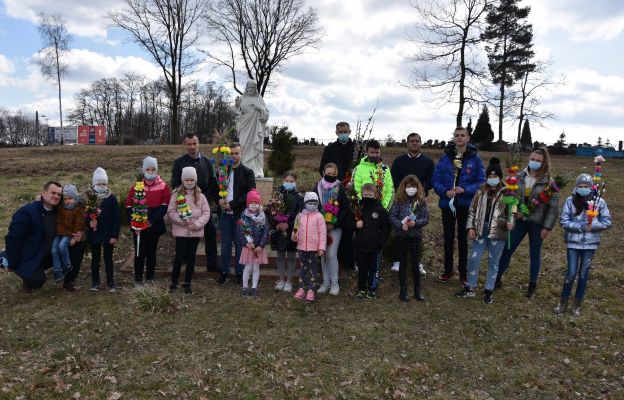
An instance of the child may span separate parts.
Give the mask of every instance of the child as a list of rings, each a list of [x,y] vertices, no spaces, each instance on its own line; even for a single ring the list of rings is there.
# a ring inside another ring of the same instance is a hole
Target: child
[[[301,213],[297,215],[291,238],[297,245],[301,265],[300,272],[300,287],[293,297],[298,300],[305,300],[311,302],[315,301],[315,284],[318,270],[319,258],[324,256],[326,247],[327,235],[325,222],[323,216],[318,210],[319,202],[317,194],[313,192],[307,192],[304,197],[304,207]]]
[[[137,254],[137,232],[133,230],[134,251],[135,257],[134,262],[135,284],[142,285],[143,279],[144,267],[146,266],[145,278],[147,283],[153,282],[156,264],[156,254],[159,237],[166,232],[166,226],[164,220],[164,216],[166,215],[171,195],[170,189],[157,173],[158,169],[157,159],[148,155],[143,161],[144,186],[146,202],[148,206],[148,228],[141,230],[140,236],[139,250]],[[132,214],[132,206],[134,202],[134,184],[128,194],[126,200],[126,213],[129,222]]]
[[[468,236],[473,242],[468,264],[468,279],[464,289],[457,293],[456,297],[475,297],[475,290],[477,286],[479,268],[482,256],[486,249],[488,250],[488,267],[484,292],[484,302],[490,305],[493,301],[492,293],[495,287],[496,278],[498,273],[499,260],[507,241],[508,232],[514,229],[514,215],[508,215],[508,207],[502,200],[506,188],[502,181],[503,176],[499,158],[492,157],[486,170],[487,181],[479,189],[472,200],[467,221]]]
[[[561,314],[565,311],[567,304],[577,272],[579,276],[572,313],[576,315],[580,315],[580,309],[584,296],[593,257],[600,243],[601,232],[611,227],[612,220],[606,203],[602,198],[593,200],[597,215],[589,221],[587,216],[588,200],[592,193],[592,177],[587,174],[582,174],[577,177],[573,195],[566,199],[560,219],[560,223],[564,230],[564,238],[567,248],[567,272],[562,289],[560,302],[554,310],[556,314]]]
[[[281,196],[284,204],[284,211],[289,221],[278,222],[276,218],[278,218],[277,213],[268,212],[267,216],[271,229],[271,246],[273,250],[277,251],[277,268],[278,280],[275,287],[277,291],[292,292],[292,279],[295,269],[297,244],[290,239],[296,215],[301,211],[303,201],[303,197],[296,189],[297,174],[291,170],[285,173],[283,177],[283,184],[277,189],[277,193]],[[273,210],[270,203],[268,209]]]
[[[172,223],[172,235],[175,239],[175,255],[169,292],[174,293],[177,289],[182,264],[187,263],[183,288],[185,294],[192,294],[191,284],[194,268],[197,248],[201,238],[204,234],[204,226],[208,223],[210,216],[210,208],[206,198],[197,185],[197,173],[195,167],[186,167],[182,169],[181,176],[182,185],[175,190],[171,197],[168,208],[168,215]],[[184,195],[182,199],[178,200],[178,194]]]
[[[419,267],[421,255],[420,250],[422,246],[422,228],[429,223],[429,213],[425,199],[425,193],[422,185],[416,175],[407,175],[400,183],[395,195],[395,200],[390,210],[389,217],[392,225],[396,243],[396,251],[399,256],[399,268],[400,290],[399,299],[408,303],[407,287],[408,251],[411,256],[412,277],[414,282],[414,298],[418,301],[424,301],[420,287],[420,271]]]
[[[247,193],[246,200],[247,207],[243,212],[237,225],[237,237],[242,247],[239,263],[244,264],[241,297],[256,297],[258,284],[260,275],[260,264],[268,264],[268,257],[266,247],[268,243],[269,233],[269,227],[265,213],[262,211],[260,194],[254,188]],[[252,275],[252,288],[248,289],[249,276]]]
[[[118,201],[108,188],[108,179],[106,171],[99,167],[94,171],[92,181],[93,189],[97,194],[100,211],[95,220],[90,220],[87,237],[87,241],[91,245],[92,259],[91,267],[92,281],[91,291],[98,291],[100,288],[100,280],[99,267],[102,247],[104,251],[104,260],[108,291],[115,292],[116,288],[113,275],[113,254],[114,246],[117,242],[119,236],[120,226],[120,219]]]
[[[355,260],[358,267],[358,292],[355,297],[359,298],[376,299],[376,294],[377,264],[378,256],[390,233],[390,219],[387,211],[376,197],[376,189],[374,185],[370,183],[365,183],[361,188],[362,199],[361,200],[361,220],[352,222],[355,232],[353,242],[355,253]]]
[[[85,212],[84,208],[80,203],[80,198],[76,186],[69,184],[63,187],[62,194],[62,206],[58,207],[57,216],[57,235],[52,244],[53,275],[56,283],[62,282],[64,278],[72,269],[69,252],[69,246],[73,246],[77,241],[73,238],[73,234],[83,232],[85,223]]]

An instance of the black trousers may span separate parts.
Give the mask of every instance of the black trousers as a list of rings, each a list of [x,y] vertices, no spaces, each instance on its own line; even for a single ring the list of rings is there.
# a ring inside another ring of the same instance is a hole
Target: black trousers
[[[468,244],[466,227],[468,217],[469,207],[456,206],[456,217],[448,207],[442,209],[442,215],[444,242],[444,273],[448,274],[453,272],[454,246],[457,224],[457,236],[459,259],[458,267],[461,280],[465,280],[467,276],[467,264]]]
[[[186,264],[185,277],[185,284],[190,284],[194,272],[196,253],[199,244],[200,238],[192,237],[193,238],[179,237],[175,237],[175,256],[172,271],[172,285],[178,285],[182,264]]]
[[[367,290],[374,291],[376,288],[375,282],[377,270],[377,266],[378,252],[370,252],[359,250],[355,250],[355,258],[358,268],[358,290],[366,291]]]
[[[205,253],[206,257],[206,267],[208,271],[214,271],[218,272],[220,271],[217,267],[217,245],[216,240],[217,234],[217,230],[211,215],[211,218],[204,228]]]
[[[103,249],[104,262],[107,284],[110,288],[114,283],[113,260],[113,255],[114,245],[107,243],[102,244],[91,244],[92,258],[91,266],[92,284],[100,284],[100,274],[99,270],[102,250]]]
[[[134,256],[135,256],[134,261],[135,281],[139,282],[143,281],[144,267],[146,267],[145,280],[150,281],[154,279],[156,263],[156,252],[160,235],[147,230],[140,233],[139,253],[138,258],[136,253],[137,245],[137,236],[135,232],[133,235],[134,247],[135,251]]]
[[[79,273],[84,254],[85,242],[78,242],[73,246],[69,246],[70,261],[73,268],[64,279],[64,283],[74,283]],[[28,278],[21,278],[26,286],[31,289],[38,289],[42,287],[46,281],[45,270],[52,266],[52,261],[51,254],[47,254],[42,260],[38,269]]]
[[[85,246],[85,242],[84,241],[80,242],[75,242],[74,246],[70,246],[69,249],[70,261],[72,266],[72,270],[66,275],[64,279],[64,283],[73,283],[75,282],[80,271],[82,261],[84,256]]]
[[[407,271],[411,268],[411,272],[414,284],[414,293],[416,294],[420,293],[420,277],[419,266],[421,255],[422,238],[411,237],[395,236],[395,244],[400,263],[399,274],[400,285],[401,289],[407,289]]]
[[[341,239],[340,241],[337,254],[339,263],[343,265],[344,268],[349,269],[353,269],[354,265],[354,256],[353,239],[354,231],[347,228],[343,226],[342,231]]]

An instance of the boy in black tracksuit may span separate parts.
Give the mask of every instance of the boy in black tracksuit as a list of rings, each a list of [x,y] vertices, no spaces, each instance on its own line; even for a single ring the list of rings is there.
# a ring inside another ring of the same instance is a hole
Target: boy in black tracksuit
[[[391,226],[388,212],[375,197],[375,187],[371,184],[366,184],[362,186],[361,215],[361,220],[356,221],[352,219],[351,223],[355,233],[353,242],[355,251],[355,257],[358,267],[358,292],[355,297],[360,298],[374,299],[376,297],[375,290],[378,277],[377,262],[378,255],[389,236]]]

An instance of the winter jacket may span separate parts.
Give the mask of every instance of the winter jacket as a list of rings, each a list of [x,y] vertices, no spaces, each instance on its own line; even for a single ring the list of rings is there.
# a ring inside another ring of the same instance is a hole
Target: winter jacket
[[[103,199],[100,205],[101,212],[97,217],[97,227],[95,231],[89,227],[87,227],[87,242],[91,244],[108,244],[111,238],[118,239],[121,225],[119,206],[117,199],[112,193],[109,196]],[[87,216],[87,222],[91,219]]]
[[[484,167],[481,158],[478,156],[476,147],[469,143],[462,159],[462,167],[459,172],[458,177],[457,184],[453,181],[455,167],[453,163],[455,159],[455,146],[452,144],[448,146],[435,167],[432,179],[432,185],[439,198],[439,208],[447,208],[451,199],[446,196],[446,191],[451,190],[456,186],[464,189],[464,193],[460,194],[455,197],[454,205],[457,206],[469,207],[475,194],[479,188],[486,180]]]
[[[355,144],[353,140],[349,139],[347,143],[343,144],[338,141],[333,142],[327,145],[324,150],[321,159],[319,169],[320,175],[324,176],[324,166],[328,163],[335,163],[338,167],[338,172],[337,174],[339,182],[343,180],[349,168],[354,157],[354,152]]]
[[[243,231],[243,223],[250,227],[252,241],[255,247],[265,248],[268,245],[270,228],[265,214],[265,220],[264,224],[259,224],[253,221],[251,217],[243,213],[238,221],[236,229],[236,237],[241,246],[244,247],[248,242],[248,241]]]
[[[167,214],[167,210],[171,196],[171,192],[166,183],[162,180],[159,175],[155,180],[151,181],[143,180],[145,195],[148,207],[148,220],[150,227],[145,230],[161,235],[166,232],[166,226],[163,218]],[[130,222],[134,195],[134,184],[128,194],[126,200],[126,215],[129,223]]]
[[[246,198],[247,194],[252,188],[256,188],[255,177],[253,170],[241,164],[237,168],[233,168],[232,171],[234,173],[233,192],[233,200],[228,203],[235,216],[237,217],[246,209]]]
[[[544,229],[552,230],[556,223],[559,213],[558,195],[556,192],[550,199],[548,204],[540,204],[528,217],[524,217],[525,221],[541,225]],[[527,174],[526,169],[518,173],[518,192],[520,196],[520,204],[528,204],[533,199],[539,199],[539,194],[543,192],[549,183],[555,183],[548,176],[544,176],[541,180],[535,183],[531,192],[528,198],[525,197],[525,178]]]
[[[298,191],[294,190],[287,191],[282,185],[277,190],[286,199],[286,203],[289,205],[288,220],[288,229],[285,231],[281,231],[277,229],[277,224],[278,224],[273,215],[268,212],[265,213],[269,222],[271,243],[271,248],[276,251],[297,251],[297,244],[291,240],[292,229],[294,225],[294,221],[297,215],[303,209],[303,196]]]
[[[323,216],[320,212],[302,212],[297,215],[295,223],[298,224],[297,239],[297,249],[301,251],[311,251],[326,250],[327,236],[326,226]]]
[[[194,159],[187,154],[186,154],[174,160],[172,168],[171,188],[174,190],[178,188],[182,185],[181,176],[182,169],[185,167],[195,167],[197,174],[197,184],[209,201],[211,199],[217,203],[219,199],[218,191],[219,192],[218,184],[216,179],[212,165],[209,159],[202,154],[198,157]]]
[[[339,205],[338,204],[339,209],[336,223],[334,224],[334,228],[343,228],[346,220],[350,216],[350,211],[349,200],[346,194],[345,187],[338,183],[338,187],[336,195],[336,199]],[[323,216],[325,212],[323,208],[325,203],[323,203],[322,196],[319,190],[319,185],[317,184],[314,191],[316,192],[319,198],[319,209]]]
[[[172,223],[171,228],[173,237],[204,237],[204,231],[203,227],[207,224],[210,218],[210,208],[207,200],[203,193],[200,193],[199,198],[200,196],[199,202],[196,202],[193,190],[189,190],[185,195],[185,199],[191,210],[192,215],[190,219],[191,223],[195,224],[199,229],[195,230],[188,229],[188,220],[181,219],[177,207],[177,191],[172,193],[168,207],[167,213]]]
[[[393,180],[395,191],[406,176],[412,174],[417,176],[427,194],[432,187],[431,182],[432,177],[435,166],[433,160],[422,153],[418,157],[413,157],[408,153],[395,158],[391,167],[391,173]]]
[[[382,249],[389,236],[391,228],[388,212],[377,200],[373,206],[361,207],[363,228],[356,228],[356,223],[355,219],[350,219],[351,229],[355,231],[353,241],[353,246],[355,250],[367,252],[376,252]]]
[[[85,231],[85,209],[82,205],[78,204],[72,209],[66,209],[62,204],[57,207],[57,236],[71,236],[73,233]]]
[[[416,215],[413,210],[414,208],[412,201],[403,203],[394,202],[391,207],[389,214],[390,221],[392,225],[394,235],[402,237],[411,237],[422,238],[422,228],[429,223],[429,213],[427,205],[425,201],[421,201],[421,203],[416,206]],[[407,232],[403,231],[402,227],[404,218],[409,217],[414,216],[415,227],[409,228]]]
[[[368,161],[368,157],[363,157],[362,159],[353,172],[353,181],[354,189],[361,199],[361,189],[364,184],[369,183],[374,183],[373,176],[376,180],[376,172],[379,165]],[[383,173],[383,185],[381,203],[387,210],[390,207],[394,193],[394,187],[390,168],[380,161],[381,166]]]
[[[560,219],[560,223],[564,230],[564,238],[567,248],[579,249],[583,250],[592,249],[597,249],[600,243],[601,237],[601,232],[611,227],[612,221],[606,202],[601,198],[597,205],[598,216],[593,218],[592,223],[592,230],[588,232],[583,230],[588,221],[585,209],[576,217],[576,210],[573,201],[573,196],[569,196],[564,203]]]
[[[506,189],[500,182],[495,191],[490,190],[490,185],[484,184],[473,199],[470,207],[467,222],[466,229],[474,229],[476,233],[477,238],[482,238],[484,231],[484,225],[486,218],[488,196],[493,196],[490,209],[489,220],[489,233],[487,238],[491,240],[507,240],[508,206],[501,200]]]

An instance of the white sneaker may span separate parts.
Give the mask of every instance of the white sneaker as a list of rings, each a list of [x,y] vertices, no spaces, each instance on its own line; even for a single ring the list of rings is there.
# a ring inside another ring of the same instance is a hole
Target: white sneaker
[[[317,293],[322,294],[327,293],[329,289],[329,285],[324,283],[318,288]]]
[[[287,281],[287,282],[284,283],[283,287],[283,291],[288,293],[292,291],[292,283]]]
[[[400,268],[400,262],[396,261],[397,262],[393,262],[393,264],[391,268],[391,271],[398,272]]]
[[[419,272],[421,276],[426,276],[426,271],[423,264],[421,262],[419,265]]]
[[[329,294],[335,296],[337,296],[339,293],[339,286],[338,284],[334,284],[330,286],[330,289]]]
[[[281,281],[281,280],[277,282],[274,288],[277,291],[281,291],[283,290],[285,285],[284,281]]]

